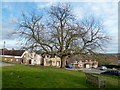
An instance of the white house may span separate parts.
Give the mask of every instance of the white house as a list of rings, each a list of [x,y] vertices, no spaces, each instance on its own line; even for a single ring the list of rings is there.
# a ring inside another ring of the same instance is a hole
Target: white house
[[[72,63],[70,63],[74,66],[72,67],[79,68],[97,68],[98,66],[98,62],[95,60],[82,60],[84,61],[81,60],[79,61],[75,61]]]
[[[44,59],[44,66],[53,66],[60,67],[61,65],[61,59],[59,57],[55,56],[56,57],[51,57],[46,55]]]

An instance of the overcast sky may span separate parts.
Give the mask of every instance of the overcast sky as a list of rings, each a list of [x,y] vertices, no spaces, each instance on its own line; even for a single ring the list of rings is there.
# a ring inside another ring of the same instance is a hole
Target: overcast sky
[[[93,15],[97,18],[101,19],[103,22],[105,33],[107,33],[107,35],[111,36],[111,40],[112,39],[108,45],[106,46],[105,53],[117,53],[118,51],[118,4],[117,0],[91,0],[93,1],[89,0],[69,0],[71,1],[70,4],[71,4],[73,8],[73,13],[78,17],[76,18],[81,19],[87,15]],[[25,2],[22,0],[18,0],[17,2],[13,2],[16,0],[3,0],[5,1],[1,3],[2,5],[2,17],[0,14],[0,28],[2,28],[1,33],[2,31],[2,38],[0,35],[0,48],[3,48],[3,43],[5,40],[6,44],[6,48],[10,49],[12,48],[19,49],[20,47],[20,45],[18,39],[19,35],[18,37],[17,35],[12,38],[9,38],[9,34],[11,36],[11,34],[10,33],[14,31],[15,29],[15,25],[14,25],[21,17],[21,11],[26,11],[37,10],[41,10],[41,12],[40,12],[41,14],[44,8],[49,8],[50,6],[51,5],[56,3],[56,1],[61,1],[59,0],[40,0],[42,2],[39,2],[38,2],[39,0],[24,0]],[[63,0],[67,2],[69,1],[65,0]],[[30,2],[30,1],[34,1],[35,2]],[[47,1],[45,2],[42,1]],[[80,2],[75,2],[78,1]]]

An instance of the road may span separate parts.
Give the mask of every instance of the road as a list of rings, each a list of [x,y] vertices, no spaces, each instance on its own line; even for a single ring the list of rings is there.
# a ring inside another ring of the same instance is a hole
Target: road
[[[83,70],[83,72],[93,73],[100,74],[101,72],[105,72],[105,70],[93,69],[89,69],[87,70]]]
[[[3,62],[0,61],[0,66],[12,66],[16,64],[11,64]]]
[[[101,72],[105,72],[105,70],[93,69],[73,69],[65,68],[68,70],[82,70],[83,72],[92,73],[100,74]]]

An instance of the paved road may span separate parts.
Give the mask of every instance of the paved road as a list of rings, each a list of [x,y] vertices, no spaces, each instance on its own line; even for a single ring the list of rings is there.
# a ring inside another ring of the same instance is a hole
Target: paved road
[[[3,62],[0,61],[0,66],[12,66],[16,64],[11,64]]]
[[[83,70],[83,72],[94,73],[100,74],[101,72],[105,72],[105,70],[94,69],[90,69],[88,70]]]
[[[73,69],[65,68],[68,70],[82,70],[83,72],[92,73],[100,74],[101,72],[105,72],[105,70],[93,69]]]
[[[92,73],[100,74],[101,72],[105,72],[105,70],[93,69],[71,69],[67,68],[65,69],[72,70],[82,70],[83,72]]]

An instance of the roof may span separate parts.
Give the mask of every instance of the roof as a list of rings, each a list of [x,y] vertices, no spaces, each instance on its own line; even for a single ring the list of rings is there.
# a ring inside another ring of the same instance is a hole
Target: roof
[[[2,55],[9,55],[16,56],[20,56],[26,51],[24,50],[3,50],[2,48]]]
[[[4,49],[0,49],[1,50],[9,50],[6,48],[2,48]]]

